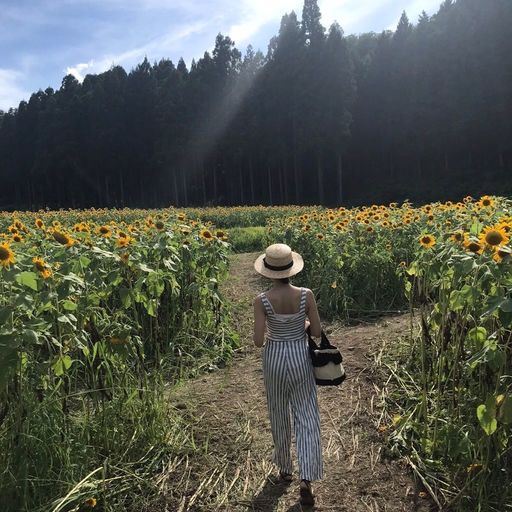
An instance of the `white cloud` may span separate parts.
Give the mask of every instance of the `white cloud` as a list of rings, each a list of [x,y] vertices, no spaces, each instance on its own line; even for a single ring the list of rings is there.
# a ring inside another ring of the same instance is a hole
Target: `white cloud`
[[[400,11],[397,18],[390,26],[386,27],[389,30],[395,30],[399,20],[399,16],[401,16],[402,10],[406,12],[411,23],[416,24],[419,16],[423,10],[428,13],[426,14],[432,15],[437,12],[441,3],[441,0],[409,0],[403,3],[403,7]]]
[[[259,32],[264,25],[271,22],[278,24],[283,15],[294,10],[300,20],[302,16],[303,0],[270,0],[255,2],[251,0],[244,0],[240,5],[239,21],[228,29],[227,34],[238,44],[247,40]],[[336,20],[347,33],[354,33],[357,26],[361,26],[365,20],[371,19],[379,9],[396,7],[397,0],[364,1],[358,0],[317,0],[322,16],[321,23],[327,28]],[[428,3],[429,0],[416,0],[416,2]],[[406,2],[411,0],[403,0]]]
[[[122,65],[126,67],[141,61],[146,55],[150,61],[160,58],[162,54],[168,55],[174,50],[177,43],[198,32],[204,29],[209,24],[205,21],[199,21],[182,27],[169,34],[162,35],[142,45],[118,54],[108,54],[103,56],[98,59],[92,59],[85,63],[80,63],[66,68],[66,73],[72,73],[77,79],[81,81],[87,73],[100,73],[109,69],[114,65]]]
[[[10,69],[4,69],[0,68],[0,110],[8,111],[12,107],[17,107],[20,101],[24,99],[29,99],[30,93],[23,89],[20,83],[24,77],[21,72]]]
[[[74,76],[77,80],[82,81],[85,75],[84,72],[94,67],[94,62],[95,61],[91,60],[87,63],[80,63],[72,67],[67,67],[65,71],[66,75],[70,74]]]
[[[227,34],[238,44],[249,39],[261,29],[265,25],[270,22],[279,20],[286,13],[294,10],[300,19],[302,4],[297,2],[297,0],[286,0],[264,1],[255,2],[251,0],[245,0],[239,4],[241,11],[239,14],[241,20],[234,24],[227,30]]]
[[[396,0],[381,0],[376,6],[376,2],[370,1],[366,1],[362,2],[358,0],[319,0],[319,4],[322,14],[322,23],[328,28],[335,20],[339,23],[347,34],[357,32],[354,27],[362,25],[363,21],[372,18],[377,10],[387,7],[396,2]]]

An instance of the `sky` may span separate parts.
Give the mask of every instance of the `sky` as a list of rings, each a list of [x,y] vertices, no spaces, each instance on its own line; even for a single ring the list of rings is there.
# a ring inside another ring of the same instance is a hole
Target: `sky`
[[[21,100],[28,100],[32,92],[50,87],[58,90],[64,76],[70,72],[81,81],[85,75],[103,72],[113,65],[121,65],[128,71],[147,56],[151,63],[168,57],[176,64],[181,56],[189,66],[193,58],[199,58],[207,51],[212,51],[217,33],[230,36],[243,53],[249,44],[265,53],[270,38],[278,32],[281,16],[293,10],[301,17],[303,0],[0,0],[0,110],[6,111],[11,107],[17,107]],[[321,22],[327,28],[336,20],[348,35],[395,28],[402,12],[406,11],[411,21],[415,22],[423,9],[430,15],[437,11],[441,0],[317,0],[322,16]]]

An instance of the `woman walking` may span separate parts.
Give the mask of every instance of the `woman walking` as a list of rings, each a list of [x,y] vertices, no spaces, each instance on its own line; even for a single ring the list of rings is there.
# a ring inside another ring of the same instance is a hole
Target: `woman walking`
[[[273,244],[254,263],[255,271],[272,280],[272,287],[268,291],[257,296],[254,302],[254,344],[260,348],[266,340],[263,356],[263,370],[268,409],[274,445],[273,462],[278,466],[281,478],[286,481],[292,481],[291,438],[290,410],[293,418],[300,478],[300,502],[305,505],[315,505],[310,481],[322,479],[322,455],[320,433],[320,422],[314,374],[309,354],[306,331],[309,324],[312,337],[321,335],[320,320],[315,300],[311,290],[290,285],[289,278],[301,271],[304,264],[302,257],[285,244]]]

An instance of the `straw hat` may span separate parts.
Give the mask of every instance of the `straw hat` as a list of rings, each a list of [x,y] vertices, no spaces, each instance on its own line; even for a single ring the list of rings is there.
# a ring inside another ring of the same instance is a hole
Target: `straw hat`
[[[289,246],[285,244],[273,244],[266,248],[265,254],[260,255],[256,260],[254,264],[255,270],[260,274],[266,277],[271,278],[278,279],[290,277],[298,273],[303,269],[304,263],[302,256],[295,252],[293,252]]]

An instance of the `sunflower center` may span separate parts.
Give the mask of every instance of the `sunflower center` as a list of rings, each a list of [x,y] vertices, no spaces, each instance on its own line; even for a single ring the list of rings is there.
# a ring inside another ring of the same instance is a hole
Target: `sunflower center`
[[[501,233],[493,230],[487,233],[485,239],[486,243],[492,246],[496,246],[501,244],[504,240],[504,239]]]
[[[9,259],[10,253],[8,249],[6,247],[0,246],[0,260],[2,261],[6,261]]]
[[[64,245],[68,243],[69,239],[68,238],[65,234],[58,232],[54,232],[53,235],[54,239],[58,242]]]
[[[45,270],[45,266],[44,262],[38,260],[34,262],[34,263],[38,271],[43,272]]]
[[[480,244],[479,244],[476,242],[470,242],[469,246],[468,244],[468,249],[473,252],[478,252],[480,249]]]

